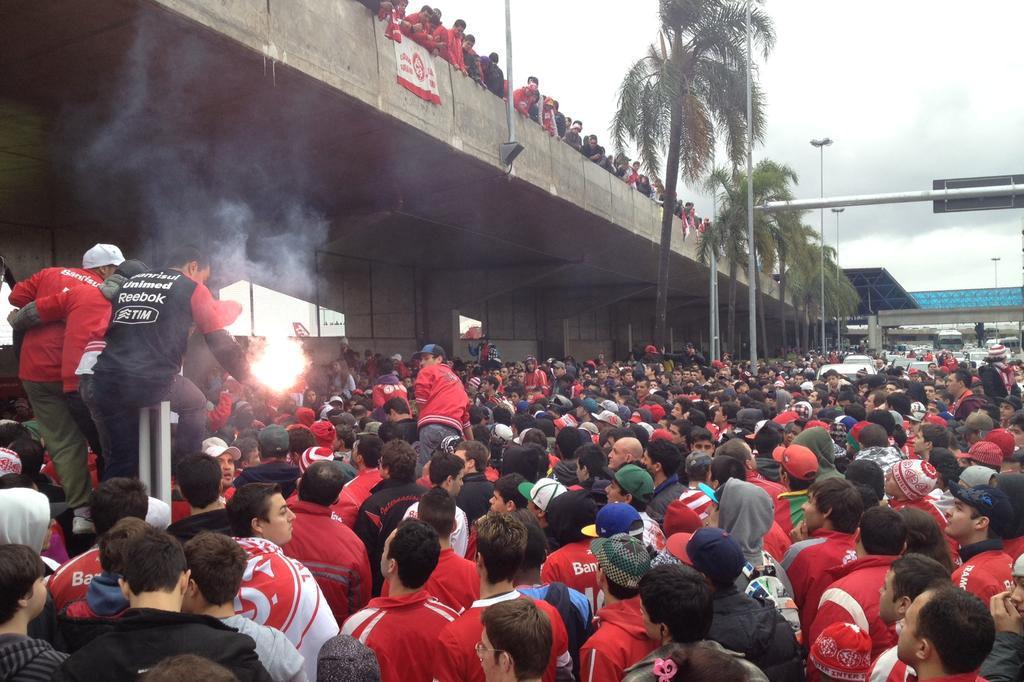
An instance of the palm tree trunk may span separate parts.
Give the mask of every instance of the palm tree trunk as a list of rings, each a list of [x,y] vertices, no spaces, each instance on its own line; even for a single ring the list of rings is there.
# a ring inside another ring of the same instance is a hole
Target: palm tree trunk
[[[670,111],[670,134],[666,165],[665,188],[663,204],[656,301],[655,345],[660,347],[668,344],[667,325],[668,273],[670,264],[672,231],[681,152],[681,143],[683,99],[687,92],[685,78],[680,74],[679,97]],[[681,32],[678,28],[674,31],[672,60],[680,60],[682,56]]]
[[[781,342],[781,346],[785,349],[788,344],[788,338],[786,322],[786,303],[785,299],[786,287],[786,259],[784,253],[780,251],[779,259],[780,281],[779,287],[780,297]]]
[[[737,267],[735,258],[730,258],[730,280],[728,306],[728,346],[730,350],[734,355],[738,353],[738,345],[736,342],[736,304],[737,286],[736,281],[737,271]]]
[[[761,348],[763,349],[762,356],[765,358],[769,357],[769,348],[766,322],[765,299],[763,288],[759,285],[757,289],[758,299],[758,309],[761,332]]]
[[[760,330],[760,341],[763,357],[769,357],[769,352],[767,338],[766,320],[764,302],[764,292],[759,279],[760,269],[760,264],[755,250],[755,272],[757,275],[755,282]]]

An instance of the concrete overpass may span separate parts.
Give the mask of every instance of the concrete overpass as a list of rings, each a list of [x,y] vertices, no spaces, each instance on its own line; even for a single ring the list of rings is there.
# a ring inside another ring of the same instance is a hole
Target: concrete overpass
[[[367,9],[350,0],[96,0],[85,7],[55,0],[9,0],[0,7],[0,44],[3,48],[0,108],[0,250],[20,278],[46,265],[77,262],[83,249],[97,241],[113,241],[155,263],[168,244],[201,240],[218,255],[223,284],[243,277],[344,313],[352,345],[406,353],[427,339],[453,347],[459,314],[479,319],[504,356],[622,354],[652,336],[661,208],[531,123],[520,124],[518,137],[526,148],[510,174],[498,163],[497,146],[506,139],[503,103],[436,59],[441,106],[423,102],[397,84],[395,50]],[[683,243],[677,220],[670,277],[670,323],[674,338],[706,342],[708,270],[695,259],[695,239]],[[778,331],[777,284],[763,277],[771,335]],[[745,320],[746,278],[739,273],[738,319]],[[335,340],[311,341],[326,359],[336,350]],[[727,291],[728,262],[720,264],[720,290]]]
[[[900,310],[882,310],[877,313],[877,323],[883,327],[915,326],[949,324],[972,326],[978,322],[994,323],[1007,322],[1024,323],[1024,308],[1017,306],[1006,307],[943,309],[932,309],[928,308]]]

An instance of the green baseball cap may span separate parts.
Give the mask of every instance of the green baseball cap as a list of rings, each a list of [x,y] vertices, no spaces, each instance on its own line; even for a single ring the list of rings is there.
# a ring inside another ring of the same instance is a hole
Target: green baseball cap
[[[634,464],[626,464],[614,473],[614,479],[623,490],[642,502],[649,502],[653,496],[654,488],[653,479],[649,473],[643,468]]]
[[[621,532],[608,538],[597,538],[591,542],[590,549],[610,582],[625,588],[636,589],[641,579],[651,568],[651,558],[642,540]]]

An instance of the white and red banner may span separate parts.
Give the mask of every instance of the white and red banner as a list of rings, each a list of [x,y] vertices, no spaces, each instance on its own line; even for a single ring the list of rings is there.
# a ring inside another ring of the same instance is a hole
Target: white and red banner
[[[397,67],[397,80],[399,84],[426,101],[439,105],[441,101],[437,84],[437,76],[434,64],[434,58],[421,46],[411,40],[402,40],[401,42],[393,41],[396,55]]]

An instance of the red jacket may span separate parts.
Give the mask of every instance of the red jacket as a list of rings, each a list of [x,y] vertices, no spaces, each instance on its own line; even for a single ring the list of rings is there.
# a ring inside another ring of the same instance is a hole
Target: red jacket
[[[531,388],[538,387],[545,395],[549,395],[550,391],[549,381],[547,375],[543,371],[538,368],[530,372],[525,372],[523,383],[524,388],[528,393]]]
[[[772,558],[781,563],[786,553],[793,543],[789,535],[783,531],[777,522],[773,521],[772,526],[764,537],[764,549]]]
[[[646,656],[658,647],[658,643],[648,638],[643,622],[639,597],[605,606],[597,614],[595,621],[598,629],[580,648],[580,682],[599,682],[622,679],[623,671]]]
[[[227,422],[230,417],[233,405],[233,400],[231,394],[226,391],[222,391],[213,410],[207,411],[207,427],[209,432],[213,433],[219,431]]]
[[[63,354],[65,326],[62,322],[55,321],[30,328],[25,334],[20,357],[19,379],[36,382],[57,382],[62,380]],[[84,285],[97,288],[103,280],[91,271],[82,268],[45,268],[15,285],[9,297],[10,304],[20,309],[29,303]]]
[[[1012,568],[1013,559],[1001,549],[991,549],[968,555],[963,564],[954,571],[951,577],[954,584],[980,598],[984,604],[989,604],[992,597],[1001,592],[1011,589],[1013,585]],[[965,549],[969,552],[970,548],[961,548],[962,556]]]
[[[513,101],[515,110],[525,117],[529,115],[529,111],[531,107],[538,99],[538,94],[536,90],[532,90],[527,86],[516,89],[513,93]]]
[[[64,323],[64,329],[61,371],[64,392],[78,391],[79,379],[76,373],[87,344],[92,341],[103,341],[111,316],[111,304],[97,286],[76,286],[67,288],[55,294],[36,299],[36,307],[41,321],[45,323],[58,322]]]
[[[479,576],[475,563],[460,556],[449,547],[442,549],[436,567],[423,587],[427,593],[456,612],[461,613],[470,607],[479,597]],[[389,583],[385,582],[382,587],[381,597],[389,596]]]
[[[417,376],[414,389],[416,402],[420,406],[417,425],[421,430],[425,425],[435,424],[449,427],[460,432],[469,428],[468,397],[461,381],[448,365],[438,364],[422,368]]]
[[[398,597],[382,597],[371,600],[366,607],[349,618],[343,625],[341,633],[358,639],[374,652],[381,668],[381,682],[431,682],[435,675],[434,658],[438,649],[438,636],[444,627],[456,620],[457,614],[446,606],[431,598],[426,591],[421,590],[409,595]]]
[[[433,673],[436,682],[485,682],[484,673],[474,647],[481,639],[483,628],[481,617],[483,610],[494,603],[516,598],[529,598],[514,590],[503,595],[478,600],[452,623],[446,625],[439,635]],[[552,649],[548,665],[543,676],[544,682],[554,682],[556,675],[556,667],[571,664],[568,652],[568,635],[561,617],[555,607],[543,600],[533,600],[538,608],[545,612],[552,626]]]
[[[809,630],[821,595],[830,582],[825,576],[828,569],[855,561],[857,557],[854,547],[854,535],[835,531],[820,529],[811,534],[809,539],[796,543],[787,551],[783,561],[783,567],[790,579],[794,592],[794,600],[800,609],[801,628],[804,632]]]
[[[868,555],[828,570],[828,578],[832,581],[820,598],[806,641],[814,642],[822,631],[829,625],[836,622],[854,623],[870,635],[872,644],[871,659],[878,657],[888,648],[896,644],[897,636],[893,625],[885,622],[880,615],[880,593],[883,588],[886,574],[898,556]],[[816,667],[810,662],[808,668],[808,680],[812,681],[820,678]]]
[[[360,507],[370,496],[372,488],[382,481],[379,468],[362,470],[356,477],[345,485],[342,490],[335,508],[344,523],[350,528],[354,528]]]
[[[769,480],[755,470],[747,470],[746,475],[746,481],[766,491],[774,502],[780,493],[788,492],[785,486]]]
[[[408,404],[408,393],[406,388],[394,375],[390,375],[392,378],[382,381],[385,377],[378,378],[372,389],[373,409],[381,409],[387,401],[393,398],[400,398]]]
[[[364,606],[370,599],[372,579],[367,552],[359,538],[330,508],[300,500],[288,505],[295,514],[292,539],[282,548],[285,554],[302,562],[310,571],[319,585],[336,619],[340,622]]]

